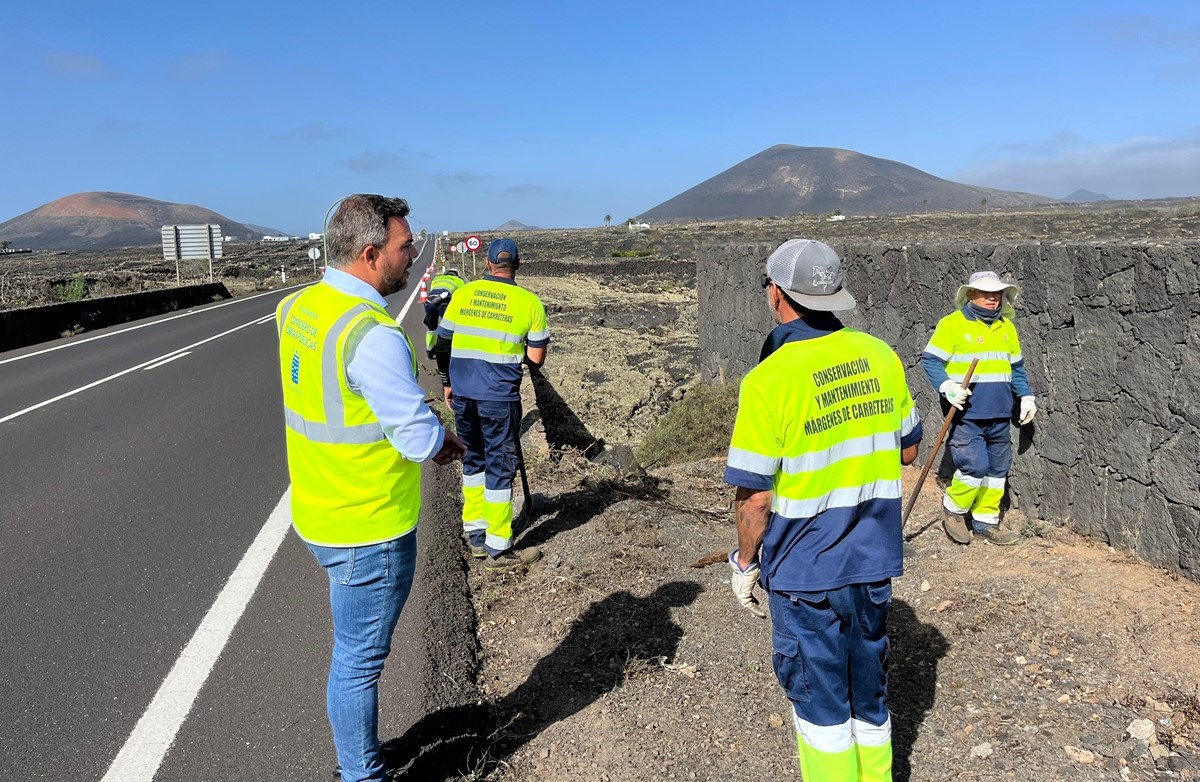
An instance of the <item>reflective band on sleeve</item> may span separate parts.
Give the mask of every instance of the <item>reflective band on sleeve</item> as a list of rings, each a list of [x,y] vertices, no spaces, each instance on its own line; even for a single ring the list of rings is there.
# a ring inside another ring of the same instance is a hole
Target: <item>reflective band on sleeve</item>
[[[920,423],[920,418],[915,408],[914,407],[905,418],[902,423],[901,434],[902,438],[910,434]]]
[[[1020,351],[1016,353],[1011,355],[1010,363],[1013,365],[1016,365],[1023,362],[1023,355]]]
[[[511,364],[518,365],[522,363],[524,357],[519,354],[496,354],[485,351],[457,348],[452,348],[451,354],[452,358],[463,358],[480,360],[488,363],[497,364]]]
[[[305,420],[298,412],[285,408],[285,419],[287,427],[313,442],[335,444],[353,444],[360,445],[376,443],[385,439],[383,430],[379,422],[349,426],[320,423]]]
[[[783,459],[782,468],[785,473],[792,474],[822,470],[844,459],[867,455],[878,451],[899,449],[900,441],[899,432],[880,433],[844,441],[838,443],[826,451],[813,452]]]
[[[750,451],[730,446],[728,453],[727,466],[769,477],[774,475],[780,466],[780,459],[766,456]]]
[[[550,336],[548,328],[547,330],[533,331],[528,333],[526,339],[531,342],[545,340]]]
[[[948,361],[952,355],[947,351],[942,349],[930,343],[926,345],[923,352],[931,355],[944,361]]]
[[[774,498],[774,511],[782,516],[792,519],[808,519],[830,508],[839,508],[852,507],[873,499],[897,499],[901,498],[900,481],[876,481],[860,487],[838,488],[821,497],[809,499],[793,499],[776,494]]]

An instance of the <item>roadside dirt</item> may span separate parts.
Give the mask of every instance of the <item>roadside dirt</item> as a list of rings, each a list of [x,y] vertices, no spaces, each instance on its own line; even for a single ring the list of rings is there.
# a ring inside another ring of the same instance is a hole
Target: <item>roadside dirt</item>
[[[724,556],[735,540],[721,457],[643,472],[620,458],[592,460],[601,448],[634,443],[688,386],[695,368],[694,293],[687,274],[631,272],[609,282],[560,263],[535,271],[532,263],[521,281],[557,308],[551,319],[555,342],[539,395],[550,454],[531,459],[529,480],[546,498],[545,511],[521,534],[517,544],[542,546],[546,556],[527,573],[495,576],[468,562],[480,644],[479,679],[488,727],[453,764],[462,778],[500,780],[764,780],[798,778],[789,706],[772,672],[769,622],[755,618],[732,601]],[[1004,520],[1028,537],[1016,548],[952,545],[937,525],[938,488],[931,475],[908,527],[918,552],[895,583],[889,699],[894,721],[895,777],[900,780],[1135,780],[1200,778],[1200,588],[1107,547],[1012,512]],[[677,317],[649,326],[636,314],[668,301]]]
[[[720,457],[643,472],[620,457],[622,445],[634,445],[689,388],[697,375],[695,248],[704,243],[812,236],[830,241],[976,239],[1055,241],[1193,237],[1200,229],[1195,208],[857,218],[829,224],[815,217],[656,227],[642,234],[613,229],[529,232],[518,237],[528,262],[520,279],[547,302],[554,342],[538,395],[548,451],[530,458],[530,483],[547,498],[545,510],[522,532],[518,544],[542,546],[546,556],[527,573],[492,577],[464,556],[479,636],[479,703],[439,710],[405,736],[439,746],[423,772],[396,777],[517,781],[770,780],[798,778],[789,706],[771,671],[770,625],[735,605],[723,559],[735,538]],[[895,585],[890,702],[894,721],[895,776],[899,780],[1149,780],[1200,779],[1200,587],[1106,547],[1012,512],[1005,520],[1028,536],[1019,548],[951,545],[935,522],[938,487],[929,481],[908,528],[918,552]],[[30,290],[46,300],[81,274],[93,296],[93,277],[126,286],[171,284],[174,272],[144,248],[120,254],[40,254],[0,260],[0,308]],[[279,262],[302,274],[305,247],[247,248],[216,271],[238,293],[277,285]],[[394,746],[391,756],[403,762],[409,746]],[[612,258],[612,252],[649,253],[646,257]]]

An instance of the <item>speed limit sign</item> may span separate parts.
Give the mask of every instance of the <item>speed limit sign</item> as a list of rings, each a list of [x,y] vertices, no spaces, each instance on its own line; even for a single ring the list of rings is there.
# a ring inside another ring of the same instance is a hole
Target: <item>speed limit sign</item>
[[[467,250],[474,252],[478,251],[481,246],[481,239],[476,235],[471,235],[466,238],[465,242]]]

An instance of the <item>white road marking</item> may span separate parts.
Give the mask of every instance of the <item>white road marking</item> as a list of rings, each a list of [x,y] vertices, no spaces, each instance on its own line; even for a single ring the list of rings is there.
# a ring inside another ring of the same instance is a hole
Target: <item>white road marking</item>
[[[178,353],[164,360],[143,368],[143,371],[151,370],[162,366],[175,360],[191,354],[191,351]]]
[[[179,729],[185,720],[195,700],[284,538],[291,523],[289,488],[281,498],[179,657],[103,778],[101,782],[152,782]]]
[[[29,358],[67,348],[82,345],[92,341],[110,337],[197,314],[206,313],[224,307],[303,286],[297,285],[235,299],[201,309],[193,309],[176,315],[114,331],[77,340],[21,355],[0,360],[0,365],[11,362]]]
[[[257,318],[233,328],[181,348],[177,349],[145,362],[136,365],[104,378],[92,382],[52,398],[0,418],[1,424],[56,402],[100,385],[130,373],[168,359],[180,352],[187,351],[214,340],[247,327],[260,323],[263,319]]]
[[[188,715],[199,693],[258,586],[271,560],[283,541],[291,522],[289,486],[178,659],[100,782],[152,782],[175,737]],[[402,320],[416,298],[419,289],[414,289],[397,320]],[[240,328],[273,319],[274,315],[236,327]],[[172,353],[168,361],[179,356]]]

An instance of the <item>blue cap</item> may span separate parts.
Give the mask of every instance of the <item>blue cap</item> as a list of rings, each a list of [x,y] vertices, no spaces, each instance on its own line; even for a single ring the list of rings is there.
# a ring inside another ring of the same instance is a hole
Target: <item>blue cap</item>
[[[489,244],[487,254],[488,260],[494,263],[507,264],[515,261],[519,261],[519,251],[515,242],[509,238],[501,238],[493,241]]]

